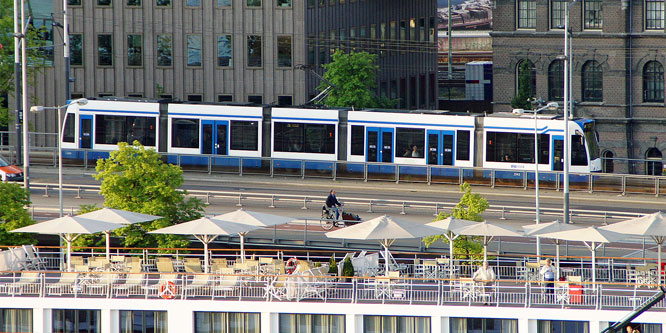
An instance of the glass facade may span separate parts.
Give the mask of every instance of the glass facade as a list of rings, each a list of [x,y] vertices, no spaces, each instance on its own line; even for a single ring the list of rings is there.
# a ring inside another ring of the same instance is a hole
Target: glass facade
[[[368,333],[431,333],[430,322],[430,317],[395,316],[387,316],[365,315],[363,318],[363,332]]]
[[[194,312],[195,329],[195,333],[260,333],[260,313],[243,313],[221,312]]]
[[[167,311],[123,311],[119,311],[120,333],[167,333]]]
[[[279,314],[279,333],[345,333],[345,315],[311,314]]]
[[[517,320],[513,319],[467,318],[450,318],[450,332],[453,333],[518,333],[517,324]]]
[[[74,310],[54,309],[52,312],[52,333],[97,333],[101,332],[100,321],[100,310]]]
[[[589,323],[581,321],[560,321],[542,320],[537,321],[537,333],[549,333],[553,332],[558,333],[589,333]]]
[[[32,320],[33,314],[33,309],[20,309],[0,308],[0,332],[13,333],[24,333],[33,332]]]

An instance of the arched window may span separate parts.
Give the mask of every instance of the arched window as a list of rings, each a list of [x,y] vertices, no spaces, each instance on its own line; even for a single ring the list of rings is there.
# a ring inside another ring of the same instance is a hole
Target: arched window
[[[563,60],[554,60],[550,65],[548,71],[548,101],[556,101],[563,100],[563,85],[564,81],[563,74]]]
[[[662,153],[657,148],[653,147],[653,148],[648,149],[645,156],[648,161],[646,163],[646,175],[661,175],[663,166],[662,159]]]
[[[613,173],[614,171],[614,162],[613,157],[614,159],[614,154],[611,150],[607,150],[603,152],[602,157],[603,163],[602,168],[603,172],[608,173]]]
[[[516,88],[517,94],[523,85],[527,85],[529,92],[529,97],[534,97],[536,92],[536,69],[532,61],[528,59],[523,59],[517,64],[516,69],[516,77],[517,81],[516,84]]]
[[[662,64],[657,61],[650,61],[643,67],[643,102],[664,102],[664,70]]]
[[[603,99],[603,75],[601,65],[596,61],[592,60],[585,63],[582,68],[582,77],[583,99],[585,101],[596,101],[601,102]]]

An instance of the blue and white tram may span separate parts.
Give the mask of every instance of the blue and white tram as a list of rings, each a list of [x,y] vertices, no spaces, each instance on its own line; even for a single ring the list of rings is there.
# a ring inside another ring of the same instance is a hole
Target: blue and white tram
[[[141,102],[90,100],[86,106],[80,106],[75,103],[69,106],[66,113],[61,142],[63,150],[63,158],[82,159],[83,155],[79,149],[88,149],[93,151],[88,154],[89,159],[103,158],[108,157],[108,152],[117,149],[117,142],[131,142],[137,140],[146,147],[157,148],[157,139],[161,133],[157,125],[160,114],[160,103]]]
[[[273,157],[277,168],[296,169],[331,170],[337,161],[348,161],[349,171],[363,171],[364,163],[369,162],[367,172],[392,173],[399,164],[401,173],[423,174],[426,166],[481,167],[491,169],[534,171],[534,119],[529,115],[498,114],[488,115],[457,114],[441,111],[365,110],[283,108],[264,106],[198,104],[91,99],[85,107],[74,104],[68,107],[61,139],[64,158],[83,159],[83,150],[87,150],[89,159],[106,158],[109,151],[116,149],[117,143],[138,141],[146,146],[168,155],[168,162],[184,165],[207,165],[211,160],[214,166],[239,166],[239,158],[245,158],[243,166],[261,166],[260,158]],[[595,121],[586,119],[568,120],[570,139],[570,170],[573,174],[601,171]],[[539,115],[537,126],[539,138],[539,171],[559,171],[563,169],[564,121],[558,116]],[[457,175],[456,170],[449,168],[433,168],[433,173]]]

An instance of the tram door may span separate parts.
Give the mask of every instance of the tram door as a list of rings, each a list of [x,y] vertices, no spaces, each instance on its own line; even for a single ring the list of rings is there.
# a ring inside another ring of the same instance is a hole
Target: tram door
[[[368,162],[385,162],[389,163],[393,162],[393,136],[394,130],[391,128],[370,128],[367,128],[366,158]]]
[[[552,163],[554,171],[563,171],[564,161],[564,147],[563,136],[553,136],[553,150]]]
[[[93,115],[80,115],[80,129],[79,144],[79,148],[86,149],[92,149],[92,140],[93,134],[92,130],[93,126]]]
[[[427,163],[433,165],[454,165],[454,139],[455,131],[447,131],[427,130]]]
[[[201,152],[203,154],[228,155],[228,121],[219,121],[203,120],[202,123],[201,135],[202,139]]]

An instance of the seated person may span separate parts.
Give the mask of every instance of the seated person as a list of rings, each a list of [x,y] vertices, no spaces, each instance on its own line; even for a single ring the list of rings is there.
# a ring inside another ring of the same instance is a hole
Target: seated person
[[[412,148],[411,155],[411,157],[419,158],[422,157],[421,153],[419,151],[417,146],[415,144]]]
[[[482,265],[477,270],[473,275],[472,278],[475,282],[480,282],[487,286],[491,285],[494,281],[496,277],[493,269],[489,265],[487,261],[484,261]]]

